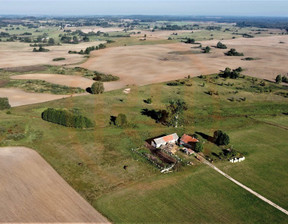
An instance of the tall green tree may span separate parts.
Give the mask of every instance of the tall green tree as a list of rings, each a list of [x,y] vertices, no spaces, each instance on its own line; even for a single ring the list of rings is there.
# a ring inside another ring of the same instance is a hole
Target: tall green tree
[[[92,94],[100,94],[104,92],[104,86],[102,82],[96,81],[98,82],[94,82],[91,87],[91,90]]]
[[[279,73],[279,75],[277,75],[275,80],[277,84],[281,83],[282,81],[282,77]]]
[[[186,109],[187,111],[187,106],[186,102],[183,101],[178,99],[179,100],[172,100],[170,101],[168,107],[167,105],[167,110],[169,114],[169,122],[173,127],[177,128],[179,124],[183,119],[183,113]]]

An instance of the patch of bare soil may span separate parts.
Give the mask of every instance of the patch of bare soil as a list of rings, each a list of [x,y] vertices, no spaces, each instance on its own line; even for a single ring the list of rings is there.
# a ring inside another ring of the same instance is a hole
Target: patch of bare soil
[[[99,213],[63,180],[51,166],[37,153],[33,150],[23,147],[5,147],[0,149],[0,178],[1,182],[0,195],[1,200],[0,207],[0,223],[6,222],[35,223],[50,223],[54,222],[61,223],[108,223],[108,220]]]
[[[286,62],[288,55],[288,36],[272,36],[274,37],[247,38],[243,38],[221,41],[229,47],[225,50],[212,48],[211,53],[207,54],[195,54],[196,51],[202,51],[198,48],[193,48],[198,45],[193,45],[181,43],[172,44],[156,45],[129,46],[109,48],[99,51],[92,52],[90,59],[81,65],[85,68],[119,76],[123,84],[131,84],[142,85],[178,79],[188,75],[192,77],[202,74],[206,74],[217,73],[221,70],[225,69],[225,67],[236,68],[240,66],[245,69],[244,74],[266,79],[273,81],[277,74],[287,74],[287,68]],[[223,55],[230,48],[236,48],[237,52],[244,52],[244,57],[232,57]],[[217,44],[217,40],[202,42],[202,46],[213,46]],[[261,58],[258,60],[248,61],[240,60],[246,57]],[[191,50],[191,54],[187,53]]]
[[[13,107],[19,106],[32,104],[45,102],[64,98],[72,96],[73,95],[57,95],[42,93],[28,93],[20,89],[14,88],[0,88],[0,97],[8,97],[9,101],[9,104]],[[77,95],[82,95],[80,94],[74,94],[74,96]]]

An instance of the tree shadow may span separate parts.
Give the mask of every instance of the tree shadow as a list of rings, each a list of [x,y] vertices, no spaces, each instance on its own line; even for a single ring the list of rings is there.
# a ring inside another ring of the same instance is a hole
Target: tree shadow
[[[116,123],[116,118],[118,117],[115,116],[110,116],[110,120],[109,124],[112,125],[116,125],[116,124],[115,121]]]
[[[194,132],[199,135],[208,141],[212,142],[213,144],[214,142],[214,138],[213,137],[201,132]]]
[[[146,109],[142,109],[141,111],[141,115],[144,115],[149,117],[153,119],[157,122],[159,117],[159,112],[153,109],[153,110]]]
[[[87,92],[91,94],[92,94],[92,92],[91,87],[87,87],[86,89],[86,93]]]

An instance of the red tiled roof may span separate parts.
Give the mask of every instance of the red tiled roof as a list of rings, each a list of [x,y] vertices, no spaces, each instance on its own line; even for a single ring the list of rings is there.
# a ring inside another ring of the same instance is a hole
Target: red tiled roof
[[[165,142],[168,142],[173,140],[173,136],[171,135],[166,135],[168,136],[164,136],[163,139]]]
[[[181,136],[181,141],[182,141],[187,144],[191,142],[195,143],[198,142],[199,142],[198,139],[195,138],[185,134],[183,134],[182,138]]]

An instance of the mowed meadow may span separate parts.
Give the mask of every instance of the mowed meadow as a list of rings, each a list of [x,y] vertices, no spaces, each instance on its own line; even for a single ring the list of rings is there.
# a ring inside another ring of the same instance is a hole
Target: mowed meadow
[[[185,85],[168,86],[165,82],[140,87],[131,85],[131,94],[125,94],[120,90],[111,91],[100,95],[90,95],[74,97],[39,104],[23,106],[0,112],[1,138],[1,146],[25,145],[38,151],[68,183],[99,211],[113,222],[118,223],[146,222],[197,223],[288,223],[288,217],[231,182],[204,164],[196,163],[192,166],[186,166],[172,173],[161,174],[159,170],[130,150],[144,144],[145,140],[152,137],[176,132],[180,135],[197,131],[212,136],[215,130],[220,129],[229,134],[233,147],[245,155],[246,159],[243,163],[234,164],[224,161],[216,161],[214,164],[237,180],[284,208],[288,210],[288,197],[287,180],[288,159],[287,125],[288,99],[275,93],[288,91],[285,86],[265,82],[266,87],[270,88],[271,92],[260,92],[260,78],[256,82],[257,88],[252,88],[252,78],[248,76],[234,80],[220,78],[213,75],[208,77],[185,79]],[[41,114],[47,107],[62,108],[78,108],[82,114],[95,121],[95,129],[72,129],[41,120]],[[140,113],[142,109],[155,110],[164,109],[171,99],[182,99],[187,103],[188,109],[184,114],[185,124],[178,128],[168,127],[156,122],[151,118]],[[126,114],[130,127],[119,128],[110,123],[111,116],[116,116],[120,113]],[[206,142],[203,149],[208,153],[213,151],[213,143]],[[147,104],[143,101],[152,96],[152,104]],[[210,91],[219,93],[210,95]],[[127,166],[126,171],[122,166]]]

